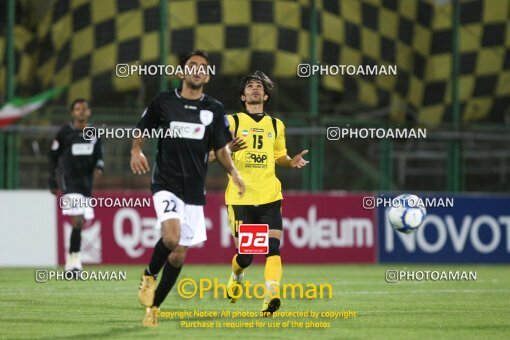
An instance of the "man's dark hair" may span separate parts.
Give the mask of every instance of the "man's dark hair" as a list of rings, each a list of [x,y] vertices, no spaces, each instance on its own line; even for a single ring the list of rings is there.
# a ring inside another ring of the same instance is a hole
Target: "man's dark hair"
[[[72,102],[70,106],[70,110],[73,111],[76,104],[81,103],[86,103],[88,107],[90,107],[89,103],[86,99],[82,98],[78,98],[76,99]]]
[[[201,50],[195,50],[191,52],[182,57],[179,64],[183,69],[189,59],[193,56],[198,56],[203,57],[209,64],[209,60],[208,55],[205,51]]]
[[[262,83],[264,90],[264,94],[268,96],[267,103],[270,99],[270,93],[274,85],[273,81],[264,73],[261,71],[256,71],[253,73],[245,76],[241,79],[239,87],[239,97],[244,96],[244,91],[249,82],[253,80],[259,81]],[[246,103],[241,100],[241,101],[244,108]]]

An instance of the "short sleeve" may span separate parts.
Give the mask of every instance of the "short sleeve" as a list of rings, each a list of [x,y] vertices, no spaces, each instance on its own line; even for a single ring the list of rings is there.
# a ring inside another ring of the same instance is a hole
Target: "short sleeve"
[[[64,128],[61,128],[58,132],[55,138],[52,140],[51,149],[52,152],[55,152],[59,155],[63,148],[63,143],[64,137],[63,139],[64,131],[65,131]]]
[[[218,150],[224,147],[227,143],[231,141],[232,139],[229,129],[230,124],[229,119],[223,106],[220,104],[218,108],[214,111],[216,116],[213,128],[212,135],[212,146],[214,150]]]
[[[143,130],[148,130],[155,129],[159,127],[160,118],[161,116],[161,112],[160,97],[158,96],[152,100],[144,111],[141,118],[136,126],[136,128]]]
[[[277,124],[276,123],[277,129],[277,135],[276,140],[274,146],[274,155],[275,159],[277,159],[283,156],[286,156],[287,154],[286,144],[285,139],[285,127],[282,121],[276,118]]]

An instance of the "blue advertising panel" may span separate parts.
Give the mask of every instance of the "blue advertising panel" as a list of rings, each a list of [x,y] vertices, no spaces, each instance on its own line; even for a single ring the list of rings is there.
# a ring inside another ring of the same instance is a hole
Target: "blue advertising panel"
[[[406,234],[395,231],[390,224],[387,217],[387,207],[378,206],[378,216],[379,262],[405,262],[428,263],[432,262],[455,263],[510,263],[510,196],[466,195],[460,196],[420,196],[423,200],[427,198],[427,215],[422,225],[413,234]]]

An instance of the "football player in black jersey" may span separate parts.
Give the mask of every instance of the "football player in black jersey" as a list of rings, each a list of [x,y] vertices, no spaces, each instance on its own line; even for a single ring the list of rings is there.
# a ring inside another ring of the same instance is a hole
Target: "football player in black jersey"
[[[233,164],[227,144],[231,139],[225,109],[219,101],[203,93],[203,87],[209,80],[207,54],[201,51],[194,51],[183,58],[179,65],[185,70],[180,76],[183,88],[160,93],[153,99],[144,112],[136,127],[142,130],[157,131],[170,129],[172,137],[159,138],[155,165],[152,174],[151,188],[155,207],[162,236],[156,244],[150,263],[143,274],[139,294],[140,303],[147,307],[143,325],[148,327],[158,325],[157,314],[160,306],[175,283],[181,270],[188,247],[206,241],[206,233],[203,206],[205,202],[205,178],[207,170],[209,149],[214,148],[216,159],[232,177],[233,183],[237,186],[239,195],[244,194],[245,185]],[[131,169],[136,174],[144,174],[150,171],[149,164],[142,151],[143,139],[133,139],[131,154]],[[162,277],[156,290],[156,276],[163,267]]]
[[[84,137],[83,130],[87,127],[91,112],[88,102],[84,99],[75,99],[70,107],[73,121],[65,125],[60,129],[52,143],[49,158],[50,171],[49,186],[52,193],[56,195],[58,190],[57,169],[59,173],[60,185],[64,195],[60,201],[63,215],[71,216],[72,224],[69,253],[66,254],[65,270],[77,272],[82,271],[82,266],[80,254],[81,240],[81,230],[85,221],[95,218],[93,209],[86,204],[86,198],[91,198],[94,177],[98,177],[102,174],[104,166],[102,145],[100,139]]]

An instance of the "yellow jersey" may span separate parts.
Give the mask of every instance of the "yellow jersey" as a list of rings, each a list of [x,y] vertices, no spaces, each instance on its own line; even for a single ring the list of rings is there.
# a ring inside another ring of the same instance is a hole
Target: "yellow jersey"
[[[281,184],[276,176],[275,171],[276,159],[281,157],[287,155],[285,140],[285,127],[282,121],[266,114],[257,122],[255,118],[248,114],[243,112],[232,115],[228,115],[229,128],[233,136],[242,138],[245,142],[248,148],[232,153],[232,158],[235,165],[246,185],[246,191],[243,197],[239,197],[238,191],[237,187],[233,184],[230,174],[225,196],[225,201],[227,205],[260,205],[276,201],[282,199]]]

